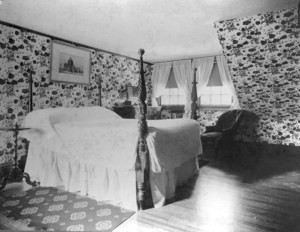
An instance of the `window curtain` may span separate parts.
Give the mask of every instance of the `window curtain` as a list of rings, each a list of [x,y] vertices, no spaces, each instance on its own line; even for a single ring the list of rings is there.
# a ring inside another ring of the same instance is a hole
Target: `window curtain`
[[[200,92],[201,94],[201,89],[207,85],[209,81],[210,75],[213,67],[214,57],[208,57],[206,58],[198,58],[193,60],[193,66],[192,64],[193,69],[196,68],[197,68],[197,77],[196,75],[197,83],[197,91],[198,97]]]
[[[221,80],[223,84],[229,88],[233,96],[233,102],[230,108],[231,109],[240,109],[240,107],[236,92],[229,72],[228,67],[226,60],[224,56],[218,56],[216,57],[220,75]]]
[[[158,105],[156,99],[157,98],[161,96],[164,89],[167,83],[169,77],[170,71],[172,64],[172,62],[166,62],[164,63],[158,63],[153,65],[152,80],[152,104],[153,106],[157,106]]]
[[[192,81],[191,62],[191,60],[182,60],[180,61],[174,61],[173,64],[174,75],[177,83],[178,88],[184,90],[184,92],[186,96],[185,111],[187,115],[188,115],[191,109],[191,101]]]

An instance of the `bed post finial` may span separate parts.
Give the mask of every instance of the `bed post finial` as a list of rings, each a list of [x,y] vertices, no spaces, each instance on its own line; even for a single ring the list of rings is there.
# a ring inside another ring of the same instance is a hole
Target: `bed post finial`
[[[144,74],[143,65],[143,54],[145,53],[144,49],[140,49],[138,53],[139,53],[140,57],[140,72],[138,86],[138,130],[139,134],[138,147],[138,152],[136,165],[137,185],[137,200],[139,209],[141,210],[145,209],[145,202],[146,184],[149,179],[149,162],[148,151],[146,141],[146,137],[148,133],[148,128],[146,119],[147,107],[145,102],[146,98],[146,90]]]
[[[145,50],[141,48],[141,50],[140,48],[138,52],[140,56],[143,56],[145,54]]]

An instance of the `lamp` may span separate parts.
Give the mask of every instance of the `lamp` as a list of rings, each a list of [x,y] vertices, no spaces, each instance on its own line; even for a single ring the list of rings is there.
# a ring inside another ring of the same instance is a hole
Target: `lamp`
[[[127,84],[126,87],[126,100],[124,102],[125,107],[127,105],[131,106],[129,105],[131,105],[131,100],[130,102],[129,97],[132,97],[132,88],[131,84]]]
[[[28,73],[28,79],[29,89],[28,106],[28,113],[32,112],[33,110],[33,104],[32,102],[33,94],[32,90],[33,86],[33,73],[34,67],[33,69],[32,63],[28,62],[24,62],[26,63],[21,63],[21,67],[22,66],[24,71]]]

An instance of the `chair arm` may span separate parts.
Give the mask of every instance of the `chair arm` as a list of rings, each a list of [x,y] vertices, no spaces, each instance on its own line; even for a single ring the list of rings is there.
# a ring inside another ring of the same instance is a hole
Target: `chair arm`
[[[222,132],[225,133],[231,131],[233,129],[233,125],[232,127],[222,129]]]
[[[234,131],[232,127],[230,128],[222,129],[222,132],[223,136],[227,136],[233,133],[234,133]]]
[[[218,132],[221,131],[217,128],[219,127],[213,126],[206,126],[205,129],[206,129],[204,133],[213,132]]]

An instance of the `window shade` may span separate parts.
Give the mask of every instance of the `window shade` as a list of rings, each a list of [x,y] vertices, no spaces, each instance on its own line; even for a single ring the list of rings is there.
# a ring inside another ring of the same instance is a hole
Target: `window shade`
[[[209,81],[207,85],[207,86],[211,87],[209,86],[223,86],[222,81],[221,81],[219,72],[218,65],[217,63],[214,63],[212,71],[210,77]]]
[[[167,84],[166,83],[166,88],[178,88],[174,73],[173,66],[170,71],[170,73]]]

